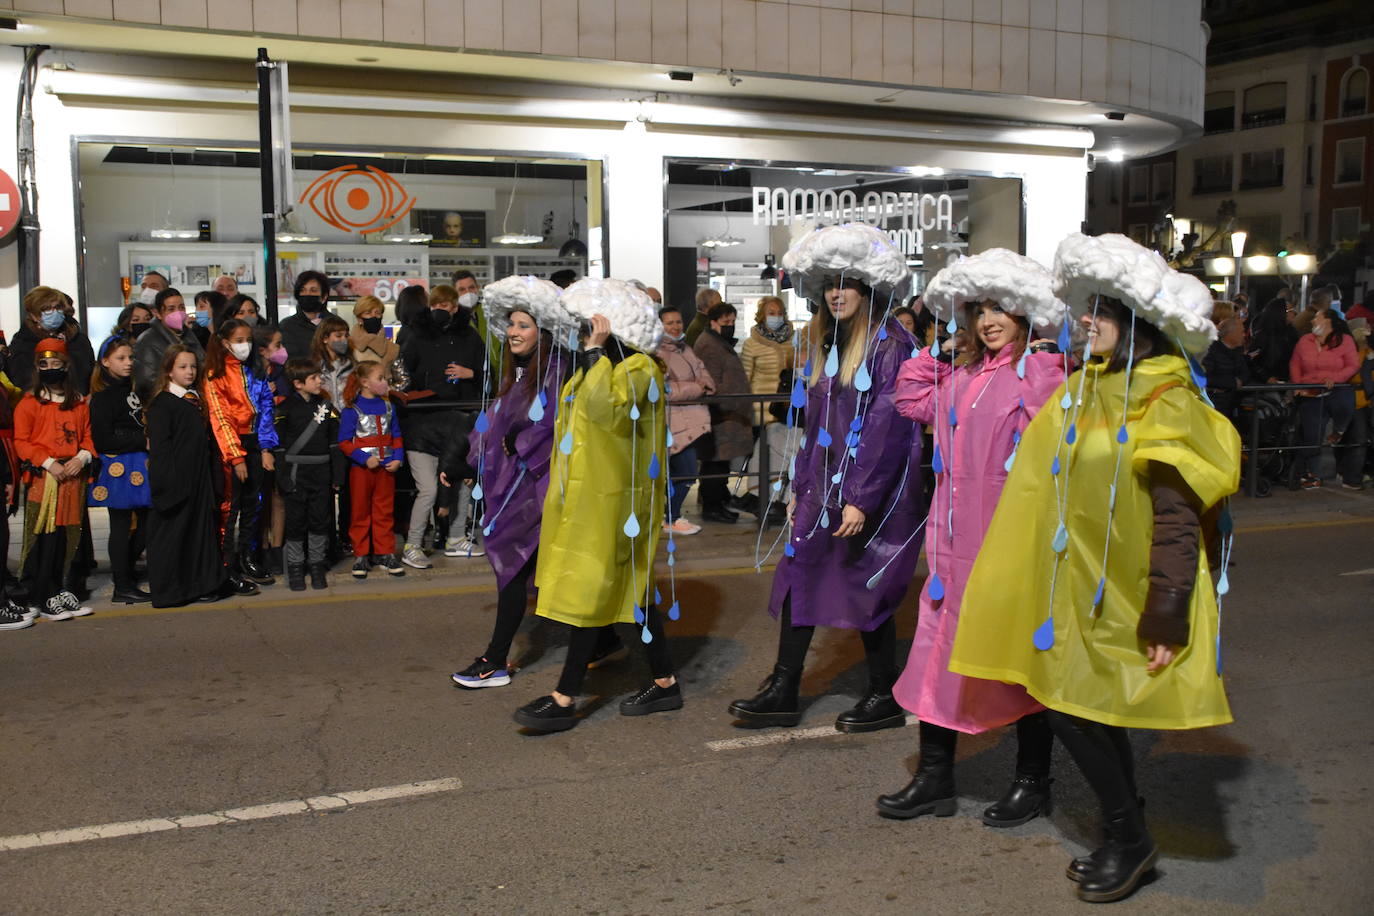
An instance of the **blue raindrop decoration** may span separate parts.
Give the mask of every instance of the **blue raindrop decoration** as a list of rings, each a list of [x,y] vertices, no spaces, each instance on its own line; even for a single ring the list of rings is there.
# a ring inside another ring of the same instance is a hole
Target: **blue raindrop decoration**
[[[1068,427],[1065,436],[1065,442],[1071,446],[1076,440],[1076,423],[1071,423]]]
[[[653,637],[647,625],[641,629],[641,639],[644,644],[648,644],[652,642]]]
[[[666,434],[665,441],[665,445],[667,449],[671,450],[674,441],[670,428]]]
[[[1105,577],[1101,577],[1099,580],[1093,601],[1094,608],[1100,606],[1104,596],[1105,588]]]
[[[797,409],[803,409],[806,405],[806,390],[801,377],[796,377],[794,381],[791,394],[790,407]]]
[[[569,427],[565,432],[559,443],[559,451],[564,455],[570,455],[572,451],[573,441],[572,430]]]
[[[795,557],[795,550],[792,544],[788,542],[784,547],[783,555],[789,558]]]
[[[661,471],[661,467],[657,452],[651,454],[651,458],[649,463],[647,472],[649,479],[656,480],[659,476]]]
[[[858,432],[862,429],[863,421],[863,414],[858,414],[851,420],[850,427],[851,431]]]
[[[1129,438],[1126,426],[1123,424],[1119,429],[1116,438],[1118,443],[1122,444],[1126,444]]]
[[[958,423],[957,416],[957,412],[955,406],[951,405],[948,412],[949,424],[951,428],[957,427]]]
[[[860,392],[865,392],[871,389],[872,385],[872,379],[866,364],[861,363],[857,371],[854,376],[853,383],[854,388]]]
[[[823,426],[819,428],[817,435],[817,445],[822,448],[827,448],[831,445],[833,440],[828,430]]]
[[[662,597],[659,589],[655,586],[654,596],[655,604],[660,606],[662,603]]]
[[[888,335],[887,330],[885,325],[880,325],[877,334],[877,340],[882,341],[887,339]]]
[[[944,464],[940,446],[938,442],[934,446],[932,458],[932,471],[937,474],[944,472]]]
[[[494,529],[494,522],[487,525],[483,530],[484,536],[489,537],[493,533]]]
[[[474,501],[480,501],[483,497],[483,490],[479,479],[474,485],[471,492],[471,496]]]
[[[667,545],[666,549],[669,554],[675,553],[677,548],[675,540],[670,536]]]
[[[845,436],[845,443],[848,448],[856,448],[859,441],[859,433],[852,431]]]
[[[958,328],[955,318],[952,315],[946,326],[946,330],[951,336],[957,332]]]
[[[1053,537],[1051,545],[1054,553],[1062,553],[1066,550],[1068,541],[1068,535],[1066,527],[1062,521],[1058,527]]]
[[[635,515],[632,511],[628,516],[623,526],[623,531],[626,537],[633,539],[639,536],[641,532],[640,525]]]
[[[1218,595],[1226,595],[1229,591],[1229,573],[1224,568],[1220,575],[1216,590]]]
[[[529,420],[535,424],[543,420],[545,414],[544,405],[541,398],[536,398],[531,401],[527,414]]]
[[[645,624],[646,616],[641,606],[635,603],[633,607],[635,623],[641,625]]]
[[[636,421],[642,417],[637,404],[633,404],[629,412],[629,416],[632,420]]]
[[[1004,472],[1010,473],[1015,461],[1017,454],[1015,446],[1004,463]]]
[[[1070,350],[1071,342],[1070,329],[1069,322],[1065,321],[1062,325],[1058,336],[1057,343],[1059,349],[1062,353],[1066,353]]]
[[[831,482],[837,484],[841,481],[843,475],[841,471],[838,471],[831,476]]]
[[[945,590],[938,573],[932,572],[928,585],[928,594],[932,601],[942,601],[945,596]]]
[[[866,587],[870,590],[875,589],[886,569],[886,567],[884,567],[867,580]]]
[[[1059,456],[1056,454],[1052,462],[1051,469],[1051,473],[1056,476],[1060,473],[1061,467]]]
[[[909,357],[915,360],[920,354],[922,348],[919,344],[914,346]],[[936,355],[933,352],[932,355]]]
[[[838,373],[839,369],[839,361],[838,346],[831,346],[826,358],[823,371],[826,377],[831,378],[835,377]]]
[[[657,403],[659,399],[659,390],[657,382],[655,378],[651,376],[648,385],[646,394],[647,400],[651,403]]]
[[[1024,348],[1016,366],[1016,373],[1018,378],[1024,379],[1026,370],[1026,362],[1030,351],[1029,347]]]
[[[1061,409],[1068,411],[1072,406],[1073,400],[1066,384],[1065,391],[1060,402]]]
[[[1036,649],[1042,651],[1046,651],[1053,647],[1054,643],[1054,629],[1053,618],[1051,614],[1036,630],[1033,637],[1033,643]]]
[[[830,522],[830,517],[827,509],[823,509],[819,521],[822,528],[828,530]]]
[[[479,414],[475,422],[475,430],[480,434],[485,434],[489,429],[489,421],[485,408]]]
[[[667,615],[670,620],[676,621],[680,618],[681,612],[679,602],[674,600],[669,608]]]
[[[930,344],[929,352],[932,357],[938,358],[940,354],[940,345],[938,340]]]

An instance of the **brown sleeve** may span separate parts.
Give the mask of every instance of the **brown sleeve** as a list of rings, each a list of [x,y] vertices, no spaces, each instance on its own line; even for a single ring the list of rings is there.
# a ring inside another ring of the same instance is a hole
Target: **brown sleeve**
[[[1199,511],[1196,498],[1174,467],[1152,462],[1150,486],[1153,511],[1153,532],[1150,556],[1149,585],[1144,609],[1137,628],[1137,635],[1146,641],[1171,645],[1187,645],[1189,641],[1189,611],[1191,594],[1196,580],[1200,530]]]

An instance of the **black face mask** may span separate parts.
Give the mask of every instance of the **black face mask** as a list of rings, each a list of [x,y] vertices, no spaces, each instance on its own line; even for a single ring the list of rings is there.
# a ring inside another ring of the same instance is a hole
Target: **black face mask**
[[[717,333],[727,341],[733,342],[735,339],[735,325],[728,325],[726,326],[722,326]]]
[[[381,317],[362,318],[359,322],[365,331],[370,334],[376,334],[381,330],[383,322]]]
[[[130,324],[130,337],[135,340],[152,326],[151,323],[143,322],[139,322]]]
[[[436,328],[442,330],[448,327],[451,319],[451,314],[445,309],[439,308],[435,308],[430,310],[431,321]]]
[[[297,304],[299,309],[304,312],[311,313],[318,313],[322,308],[323,304],[320,296],[312,295],[301,295],[297,297]]]
[[[52,387],[59,386],[65,382],[69,371],[65,368],[50,368],[39,370],[39,377],[43,384]]]

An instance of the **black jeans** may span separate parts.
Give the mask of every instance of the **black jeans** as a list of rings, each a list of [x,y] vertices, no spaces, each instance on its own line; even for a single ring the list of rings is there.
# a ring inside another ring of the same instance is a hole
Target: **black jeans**
[[[148,509],[108,509],[109,531],[108,548],[114,588],[120,591],[135,588],[134,563],[144,550],[148,520]]]
[[[494,664],[506,666],[512,643],[527,610],[529,581],[535,573],[537,553],[521,569],[498,593],[496,618],[490,641],[483,657]]]
[[[556,690],[571,697],[580,696],[588,664],[600,648],[615,638],[613,627],[572,628],[565,663]],[[645,610],[648,628],[653,639],[645,646],[651,674],[654,679],[666,678],[674,675],[674,667],[663,626],[663,619],[655,604],[650,604]]]
[[[229,469],[228,479],[231,489],[225,523],[222,546],[226,561],[231,567],[234,559],[241,555],[249,556],[257,532],[263,476],[261,454],[256,436],[245,436],[242,440],[245,456],[246,478],[241,482],[233,469]]]
[[[1321,450],[1327,417],[1331,418],[1336,436],[1344,435],[1354,415],[1354,392],[1349,389],[1337,389],[1322,397],[1299,397],[1298,409],[1303,448],[1299,453],[1299,471],[1316,475],[1318,457]]]
[[[729,498],[728,477],[707,475],[726,475],[730,470],[730,462],[725,460],[700,460],[699,498],[703,509],[725,508]]]
[[[891,617],[872,631],[858,631],[863,643],[869,671],[870,691],[876,693],[889,693],[897,677],[895,618]],[[815,626],[792,625],[791,599],[790,594],[784,600],[781,614],[777,665],[800,674],[815,631]]]
[[[1096,722],[1051,710],[1046,713],[1055,736],[1063,743],[1098,798],[1106,819],[1136,808],[1138,795],[1135,774],[1134,758],[1126,729]]]

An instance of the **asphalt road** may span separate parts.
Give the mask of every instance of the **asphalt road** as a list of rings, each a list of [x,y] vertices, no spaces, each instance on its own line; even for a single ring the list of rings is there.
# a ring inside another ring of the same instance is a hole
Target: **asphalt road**
[[[685,710],[638,719],[621,718],[615,706],[645,675],[640,656],[589,675],[589,713],[578,729],[555,736],[524,736],[509,720],[514,708],[551,688],[564,653],[559,628],[539,621],[516,644],[525,666],[510,687],[468,692],[452,688],[447,675],[481,651],[494,610],[494,593],[478,560],[463,582],[337,580],[325,597],[274,590],[250,603],[170,612],[112,613],[0,635],[0,773],[0,911],[7,913],[936,913],[1062,913],[1078,907],[1062,869],[1093,837],[1094,807],[1070,760],[1058,753],[1055,815],[1003,832],[983,827],[978,815],[1010,777],[1013,741],[1005,731],[961,742],[959,816],[894,823],[874,816],[873,797],[903,785],[914,763],[916,728],[845,737],[827,728],[862,690],[861,651],[853,633],[818,634],[804,686],[811,703],[799,730],[740,731],[724,712],[730,699],[749,695],[771,664],[776,628],[764,611],[770,577],[750,570],[704,569],[678,582],[686,616],[669,630],[687,697]],[[1374,913],[1370,811],[1374,617],[1374,519],[1330,518],[1241,532],[1224,626],[1233,725],[1191,733],[1136,733],[1148,819],[1165,852],[1157,880],[1117,908],[1123,913]],[[153,833],[89,840],[91,826],[193,816],[309,798],[314,802],[196,820]],[[444,779],[425,794],[368,802],[367,790]],[[23,834],[64,830],[55,845],[13,850]],[[914,597],[900,616],[904,639],[914,626]]]

